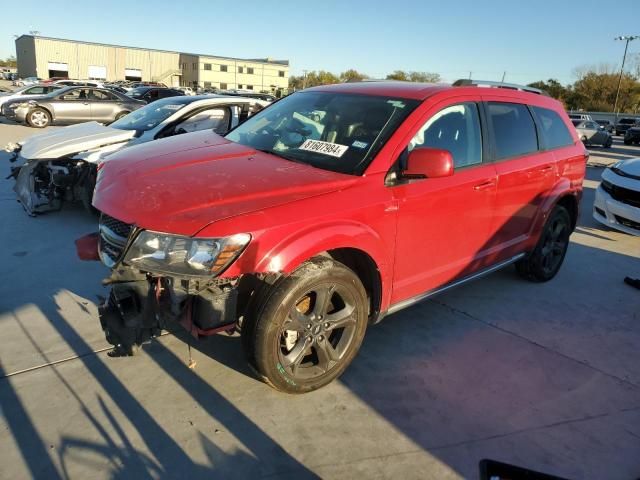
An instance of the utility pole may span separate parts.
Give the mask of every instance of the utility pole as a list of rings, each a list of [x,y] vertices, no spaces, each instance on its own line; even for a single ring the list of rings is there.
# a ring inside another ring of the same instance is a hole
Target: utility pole
[[[615,100],[614,105],[615,123],[617,124],[618,117],[618,113],[617,109],[621,84],[626,57],[629,42],[640,38],[640,36],[627,35],[629,36],[620,36],[615,38],[614,40],[620,40],[625,41],[625,46],[621,68],[618,82]]]
[[[303,70],[303,84],[302,89],[305,89],[306,87],[306,78],[308,70]]]
[[[505,72],[504,70],[502,78],[501,83],[504,83],[505,78],[506,74],[506,70]]]

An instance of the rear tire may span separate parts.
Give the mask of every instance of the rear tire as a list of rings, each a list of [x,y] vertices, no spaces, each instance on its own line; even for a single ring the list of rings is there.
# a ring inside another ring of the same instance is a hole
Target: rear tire
[[[44,128],[51,123],[51,116],[48,111],[44,110],[43,108],[37,107],[28,113],[26,118],[29,126],[36,128]]]
[[[624,142],[625,145],[631,145],[632,143],[632,141],[628,140],[625,139]]]
[[[358,352],[365,333],[368,319],[368,303],[365,289],[355,273],[342,264],[326,258],[316,258],[305,263],[289,276],[278,281],[263,298],[262,303],[245,321],[249,323],[242,326],[243,345],[250,364],[254,367],[261,378],[276,389],[286,393],[297,394],[313,391],[329,383],[342,374]]]
[[[569,242],[569,237],[571,233],[571,220],[568,210],[562,206],[557,205],[551,213],[544,227],[538,243],[533,251],[526,257],[515,264],[517,272],[526,279],[535,282],[545,282],[551,280],[558,272],[564,260]]]
[[[603,146],[605,147],[603,148],[611,148],[613,142],[612,137],[609,137],[608,139]]]
[[[119,112],[121,113],[117,114],[114,121],[120,120],[122,118],[130,113],[131,112]]]

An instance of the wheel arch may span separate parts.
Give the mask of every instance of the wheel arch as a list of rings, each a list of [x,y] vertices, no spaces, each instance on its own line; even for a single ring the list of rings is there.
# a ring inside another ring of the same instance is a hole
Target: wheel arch
[[[52,124],[55,120],[55,117],[53,113],[52,109],[46,107],[39,104],[37,104],[31,108],[27,114],[28,117],[34,110],[39,109],[43,110],[47,112],[50,118]]]

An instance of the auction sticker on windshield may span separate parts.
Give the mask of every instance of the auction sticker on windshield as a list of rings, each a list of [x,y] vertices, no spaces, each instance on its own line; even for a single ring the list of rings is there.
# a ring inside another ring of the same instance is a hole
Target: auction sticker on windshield
[[[333,143],[316,140],[306,139],[303,144],[298,147],[301,151],[302,150],[319,153],[339,158],[347,151],[349,147],[344,145]]]

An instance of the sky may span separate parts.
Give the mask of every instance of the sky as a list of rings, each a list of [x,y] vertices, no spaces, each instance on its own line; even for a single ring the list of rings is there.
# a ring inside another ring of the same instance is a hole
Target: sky
[[[0,59],[15,54],[15,36],[34,30],[45,36],[123,45],[244,58],[273,58],[290,60],[292,75],[299,75],[304,70],[327,70],[338,73],[352,67],[374,78],[382,78],[394,70],[438,72],[446,82],[469,77],[485,80],[500,80],[505,72],[505,82],[526,83],[542,79],[554,78],[565,84],[575,81],[573,72],[576,67],[603,64],[620,65],[625,43],[613,39],[621,35],[640,35],[640,0],[538,0],[534,1],[474,0],[437,1],[419,0],[366,1],[360,0],[277,1],[179,1],[68,0],[44,1],[7,1],[1,9],[5,20],[0,31]],[[640,39],[630,43],[628,60],[640,55]]]

